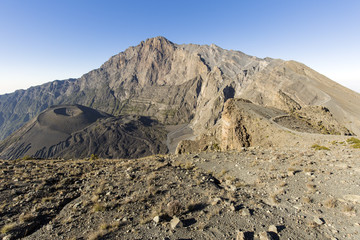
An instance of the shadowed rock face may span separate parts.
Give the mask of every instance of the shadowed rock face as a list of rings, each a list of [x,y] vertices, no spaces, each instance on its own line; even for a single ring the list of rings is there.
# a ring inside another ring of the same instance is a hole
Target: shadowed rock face
[[[173,124],[190,123],[195,135],[199,135],[219,122],[225,101],[231,98],[239,98],[248,99],[256,104],[268,107],[273,107],[286,111],[312,106],[320,105],[329,109],[335,118],[351,131],[360,135],[360,95],[343,87],[304,65],[293,61],[286,61],[268,58],[262,59],[250,56],[238,51],[226,50],[214,45],[176,44],[162,37],[156,37],[147,40],[112,57],[99,68],[84,74],[81,78],[51,82],[24,90],[20,90],[10,94],[0,95],[0,139],[3,139],[50,106],[62,104],[79,104],[100,110],[116,116],[129,114],[151,116],[163,124]]]
[[[119,158],[140,157],[154,154],[167,152],[167,147],[162,143],[166,137],[166,131],[155,121],[146,117],[128,116],[114,117],[106,113],[80,105],[62,105],[58,106],[54,106],[43,112],[36,118],[31,121],[0,144],[0,159],[17,159],[25,156],[29,156],[37,158],[82,158],[89,157],[92,153],[105,158]]]

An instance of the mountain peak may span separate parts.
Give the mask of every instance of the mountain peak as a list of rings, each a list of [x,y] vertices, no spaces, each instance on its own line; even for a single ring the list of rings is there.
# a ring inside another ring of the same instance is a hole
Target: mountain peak
[[[173,43],[166,38],[162,36],[157,36],[155,37],[146,39],[145,42],[146,43],[156,43],[154,42],[166,43],[175,44]]]
[[[161,51],[165,50],[165,49],[170,47],[171,48],[175,48],[175,44],[164,37],[162,36],[158,36],[156,37],[150,38],[146,40],[144,41],[146,42],[142,42],[142,45],[146,47],[151,48],[157,49]]]

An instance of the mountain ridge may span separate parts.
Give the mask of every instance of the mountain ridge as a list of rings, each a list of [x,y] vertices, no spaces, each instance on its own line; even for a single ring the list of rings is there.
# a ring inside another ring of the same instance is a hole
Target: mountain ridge
[[[334,116],[350,130],[360,135],[360,111],[359,107],[360,95],[339,85],[322,75],[300,63],[278,59],[253,57],[239,51],[225,50],[215,45],[175,44],[163,37],[148,38],[139,44],[111,57],[97,69],[91,71],[76,79],[49,82],[26,90],[20,90],[10,94],[0,95],[0,139],[3,139],[22,126],[28,121],[52,105],[67,104],[79,104],[100,110],[116,116],[124,114],[133,114],[153,117],[163,124],[171,124],[190,123],[196,136],[215,125],[221,117],[224,102],[230,98],[246,98],[259,105],[289,110],[279,92],[283,92],[301,106],[312,105],[322,105],[330,109]]]

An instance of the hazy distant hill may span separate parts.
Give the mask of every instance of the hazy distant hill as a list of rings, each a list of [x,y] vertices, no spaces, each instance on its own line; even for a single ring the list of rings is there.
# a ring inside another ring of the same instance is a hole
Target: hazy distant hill
[[[65,104],[81,104],[117,116],[123,114],[133,114],[153,117],[163,124],[170,124],[189,123],[195,134],[199,134],[212,127],[220,119],[224,103],[228,99],[234,97],[248,99],[257,104],[268,107],[274,107],[288,112],[309,105],[321,105],[327,107],[338,121],[355,133],[360,135],[360,95],[338,84],[300,63],[268,58],[262,59],[250,56],[238,51],[226,50],[214,45],[197,45],[191,44],[177,45],[162,37],[155,37],[147,40],[112,57],[99,68],[83,75],[81,78],[50,82],[42,85],[0,96],[0,139],[3,139],[22,126],[28,121],[52,105]]]

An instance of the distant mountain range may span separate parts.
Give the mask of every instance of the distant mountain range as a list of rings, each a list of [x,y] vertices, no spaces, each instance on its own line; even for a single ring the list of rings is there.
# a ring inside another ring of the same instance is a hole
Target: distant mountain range
[[[70,105],[82,106],[91,108],[103,117],[96,122],[121,116],[132,116],[133,120],[138,123],[141,115],[153,120],[155,125],[162,129],[167,125],[175,125],[184,124],[192,134],[186,137],[193,138],[208,133],[220,122],[225,103],[228,99],[237,98],[246,99],[257,105],[268,108],[274,108],[290,114],[296,113],[303,118],[307,115],[303,110],[311,106],[321,106],[330,111],[332,119],[323,124],[329,134],[360,134],[360,95],[340,85],[302,64],[297,62],[269,58],[261,59],[236,51],[223,49],[215,45],[175,44],[163,37],[151,38],[112,57],[99,68],[85,74],[79,79],[58,80],[24,90],[19,90],[10,94],[0,95],[0,139],[4,139],[14,133],[11,141],[16,141],[15,136],[20,137],[18,130],[31,120],[34,125],[38,115],[52,106],[64,105],[71,109]],[[95,123],[91,122],[83,128],[68,132],[63,142],[75,132],[81,130]],[[168,151],[160,143],[156,143],[160,150],[146,154]],[[77,155],[85,156],[91,152],[87,149]],[[107,157],[115,157],[124,156],[112,152]],[[321,124],[321,118],[312,125]],[[40,157],[59,156],[45,154]],[[308,119],[314,116],[307,114]],[[7,145],[0,149],[4,151]],[[31,151],[27,154],[37,154]],[[23,156],[18,152],[17,157]],[[106,157],[103,151],[99,151]],[[179,132],[178,136],[184,135]]]

